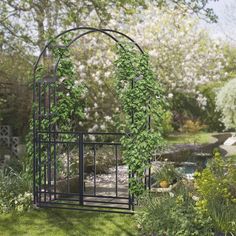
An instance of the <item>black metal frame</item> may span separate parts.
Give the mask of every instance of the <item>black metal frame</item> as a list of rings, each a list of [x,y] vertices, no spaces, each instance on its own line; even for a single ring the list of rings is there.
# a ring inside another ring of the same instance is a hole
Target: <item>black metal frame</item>
[[[106,212],[133,213],[134,209],[134,196],[129,193],[129,184],[127,187],[127,195],[120,195],[119,191],[118,176],[118,149],[121,145],[119,139],[126,134],[120,133],[105,133],[99,132],[95,133],[81,132],[58,132],[55,125],[50,126],[51,116],[51,109],[52,103],[55,107],[57,103],[56,88],[51,86],[57,82],[57,69],[61,58],[59,58],[54,67],[53,76],[42,80],[36,81],[36,72],[40,62],[47,50],[50,50],[52,42],[51,40],[45,47],[38,58],[34,67],[34,73],[33,102],[38,106],[34,106],[33,115],[33,150],[34,154],[33,165],[33,171],[34,175],[33,182],[34,204],[39,207],[58,208],[76,210],[84,210]],[[102,195],[96,193],[96,147],[108,145],[114,148],[115,166],[115,190],[114,195]],[[57,39],[70,32],[85,31],[74,38],[64,48],[70,47],[74,42],[86,35],[96,32],[101,33],[109,37],[119,44],[118,40],[114,34],[124,37],[134,44],[141,53],[144,53],[140,46],[132,39],[125,34],[115,30],[107,29],[98,29],[90,27],[78,27],[62,32],[53,39]],[[58,192],[57,173],[59,155],[58,153],[59,145],[66,146],[67,164],[67,192]],[[93,193],[87,194],[85,190],[84,175],[85,175],[84,164],[85,158],[84,149],[87,145],[91,147],[94,155],[93,170],[94,175],[93,178],[94,183],[93,188]],[[79,154],[79,174],[78,185],[79,191],[71,194],[69,181],[70,177],[70,154],[69,149],[70,145],[77,149]],[[114,137],[113,141],[106,142],[104,141],[92,141],[87,138],[89,135],[100,136],[104,136],[108,135]],[[42,130],[41,123],[43,119],[49,119],[49,126],[48,130]],[[149,170],[149,181],[145,181],[147,187],[150,188],[150,168]],[[133,173],[127,173],[127,178],[135,177]],[[70,136],[70,141],[64,139],[64,135]],[[46,89],[48,89],[48,94],[45,93]],[[132,86],[135,86],[133,80]],[[148,121],[150,127],[150,119]]]

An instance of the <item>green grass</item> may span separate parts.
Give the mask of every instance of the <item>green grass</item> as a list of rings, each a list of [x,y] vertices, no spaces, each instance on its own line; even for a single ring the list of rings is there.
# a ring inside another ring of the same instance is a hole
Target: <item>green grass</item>
[[[48,209],[42,209],[38,210],[32,210],[29,212],[18,214],[15,213],[0,215],[0,236],[32,236],[37,235],[44,236],[115,236],[130,236],[137,235],[137,228],[136,230],[134,219],[132,215],[105,213],[84,212],[64,210]]]
[[[212,133],[198,132],[200,133],[184,133],[172,135],[169,135],[167,138],[167,142],[170,144],[201,144],[210,143],[214,141],[214,137],[212,137]]]

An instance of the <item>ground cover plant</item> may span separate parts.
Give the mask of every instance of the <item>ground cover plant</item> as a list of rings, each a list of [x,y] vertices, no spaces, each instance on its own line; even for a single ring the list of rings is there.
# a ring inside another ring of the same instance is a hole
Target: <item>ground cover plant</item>
[[[210,162],[206,169],[203,170],[202,173],[196,173],[196,177],[197,191],[199,193],[200,199],[197,203],[197,207],[198,211],[204,213],[212,219],[214,226],[217,230],[225,233],[234,235],[236,232],[236,182],[236,177],[235,158],[231,158],[224,160],[221,155],[217,150],[214,155],[214,159]]]
[[[148,235],[165,235],[169,236],[180,235],[204,235],[202,236],[214,235],[219,232],[223,235],[236,235],[236,207],[235,200],[236,194],[235,183],[236,179],[235,158],[223,159],[219,151],[215,151],[214,157],[203,171],[195,173],[195,180],[184,180],[183,178],[178,186],[170,192],[164,193],[148,192],[140,198],[140,207],[136,216],[137,222],[142,233]],[[169,172],[165,171],[165,175],[160,177],[163,178],[168,179],[172,177],[174,172],[169,167]],[[159,177],[161,170],[157,173],[157,177]]]
[[[195,206],[195,202],[192,198],[192,191],[183,185],[177,191],[173,191],[171,197],[169,193],[165,193],[161,195],[152,194],[148,194],[140,199],[140,203],[141,207],[136,216],[138,224],[142,233],[140,234],[149,235],[162,235],[173,236],[177,235],[182,236],[188,236],[199,235],[208,236],[213,235],[212,224],[211,219],[196,211]]]

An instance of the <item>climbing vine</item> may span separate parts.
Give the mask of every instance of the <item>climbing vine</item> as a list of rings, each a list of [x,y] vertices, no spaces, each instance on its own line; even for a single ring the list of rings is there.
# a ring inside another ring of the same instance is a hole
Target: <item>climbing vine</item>
[[[85,88],[83,84],[80,84],[77,80],[74,64],[72,62],[69,50],[66,46],[70,40],[66,38],[61,39],[63,46],[59,46],[59,42],[52,40],[51,45],[52,52],[51,59],[54,62],[60,59],[58,66],[57,73],[54,74],[53,68],[48,68],[55,63],[50,63],[38,66],[35,76],[36,86],[40,88],[42,103],[48,103],[43,99],[50,100],[50,104],[39,112],[39,107],[38,100],[33,106],[33,110],[35,110],[35,125],[36,131],[40,127],[40,131],[67,131],[76,130],[78,122],[84,117],[84,103],[82,97],[85,92]],[[27,171],[31,177],[32,173],[33,144],[32,141],[33,119],[30,122],[30,132],[27,138],[27,151],[29,158],[27,165]],[[47,145],[41,144],[42,151],[41,156],[42,161],[47,160]],[[48,83],[44,81],[45,77],[56,77],[56,81],[52,83]],[[63,140],[70,140],[73,138],[67,134],[63,134]],[[54,89],[58,92],[55,98],[49,94],[51,89],[51,95]],[[48,139],[48,133],[40,134],[42,138]],[[40,121],[36,117],[41,117]],[[52,155],[54,150],[51,148]]]
[[[54,46],[52,51],[54,58],[60,58],[60,61],[58,67],[57,73],[58,81],[56,85],[58,93],[57,94],[57,101],[56,106],[53,107],[52,112],[54,115],[52,121],[53,124],[57,124],[61,131],[71,131],[71,129],[76,129],[79,121],[84,118],[84,103],[81,97],[82,97],[85,92],[85,86],[78,81],[77,78],[74,65],[70,57],[69,51],[67,47],[58,47]],[[62,44],[67,45],[68,40],[64,39]]]
[[[129,166],[129,170],[133,177],[130,180],[130,191],[137,196],[141,194],[145,188],[143,181],[145,172],[150,166],[150,160],[156,150],[160,149],[163,145],[164,141],[162,135],[163,132],[162,127],[164,116],[166,109],[166,103],[163,90],[152,70],[149,64],[149,59],[147,54],[138,53],[130,44],[118,44],[117,50],[118,58],[115,63],[116,69],[116,89],[123,111],[125,119],[124,120],[123,130],[126,134],[121,140],[125,163]],[[57,82],[50,85],[47,89],[42,91],[42,97],[51,89],[56,89],[57,93],[56,102],[52,103],[51,111],[46,111],[52,114],[43,114],[46,118],[41,120],[41,130],[51,130],[53,126],[55,130],[66,131],[76,130],[77,123],[84,118],[84,103],[82,98],[86,88],[77,79],[75,69],[70,57],[70,54],[67,47],[63,46],[58,47],[53,41],[52,52],[53,58],[60,58],[57,73]],[[43,78],[45,72],[43,68],[39,68],[36,75],[36,81]],[[67,45],[67,40],[63,39],[63,45]],[[52,116],[48,120],[47,115]],[[32,145],[29,145],[31,150],[32,153]],[[35,125],[38,126],[38,120]]]
[[[125,115],[125,132],[129,134],[125,136],[121,139],[124,158],[126,163],[129,167],[129,172],[134,173],[134,177],[130,179],[131,192],[138,196],[145,190],[143,181],[145,172],[150,166],[150,162],[155,150],[162,148],[164,141],[162,135],[163,132],[162,127],[166,104],[163,90],[155,76],[149,64],[149,59],[147,54],[141,54],[136,52],[130,45],[124,44],[123,46],[118,48],[118,59],[116,62],[117,71],[116,75],[117,79],[117,90]]]

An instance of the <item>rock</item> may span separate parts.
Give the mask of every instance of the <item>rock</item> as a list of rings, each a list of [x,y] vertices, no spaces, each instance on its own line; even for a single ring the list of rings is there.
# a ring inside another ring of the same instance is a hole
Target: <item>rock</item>
[[[221,144],[220,149],[223,150],[224,154],[224,156],[227,156],[225,157],[229,156],[236,155],[236,146],[222,145]]]
[[[234,136],[229,138],[224,142],[224,145],[229,146],[235,145],[236,143],[236,137]]]

